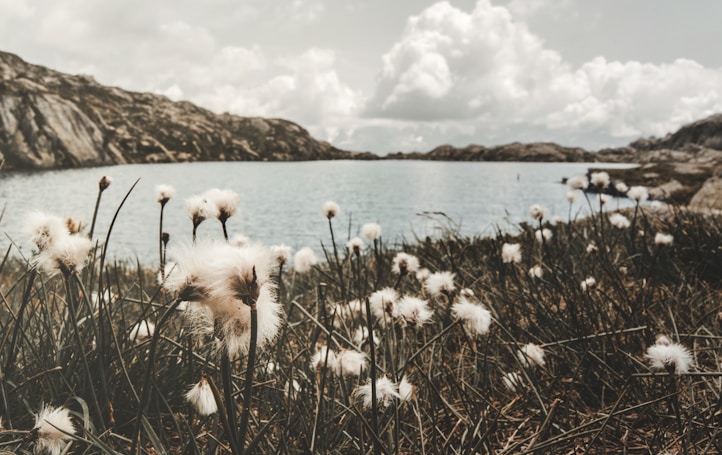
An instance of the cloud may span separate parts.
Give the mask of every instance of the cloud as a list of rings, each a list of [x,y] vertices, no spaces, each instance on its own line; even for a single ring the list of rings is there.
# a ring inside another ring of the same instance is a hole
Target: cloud
[[[408,122],[426,122],[420,129],[451,122],[474,127],[477,136],[513,140],[529,129],[536,131],[539,139],[560,139],[583,136],[633,139],[641,135],[662,135],[685,123],[722,110],[722,70],[706,68],[690,60],[679,59],[667,64],[609,61],[602,57],[595,58],[575,69],[555,50],[546,48],[541,40],[513,15],[510,9],[528,14],[544,6],[544,0],[514,1],[506,8],[493,6],[488,0],[479,0],[472,12],[465,12],[446,2],[439,2],[410,18],[400,38],[383,57],[377,85],[364,111],[366,118],[384,118]]]

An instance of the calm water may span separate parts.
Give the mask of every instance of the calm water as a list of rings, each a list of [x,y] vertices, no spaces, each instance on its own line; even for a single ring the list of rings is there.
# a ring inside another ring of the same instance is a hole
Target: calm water
[[[137,178],[141,180],[122,209],[110,240],[110,254],[120,259],[157,260],[157,229],[159,205],[155,200],[155,184],[172,184],[178,193],[166,206],[164,228],[171,236],[171,243],[190,241],[191,230],[184,199],[214,187],[232,189],[241,195],[239,214],[228,221],[230,235],[240,233],[270,245],[284,242],[295,249],[308,245],[320,251],[320,242],[330,243],[327,221],[321,214],[321,205],[329,199],[340,204],[341,212],[334,221],[337,237],[346,241],[350,227],[351,236],[357,235],[362,224],[372,221],[382,224],[384,241],[392,243],[438,233],[440,224],[422,213],[442,212],[459,224],[464,234],[491,234],[497,225],[507,230],[520,220],[527,219],[530,204],[539,203],[549,208],[549,215],[567,216],[566,186],[559,183],[562,178],[585,172],[591,164],[577,163],[485,163],[406,161],[319,161],[294,163],[266,163],[232,162],[132,165],[32,173],[0,172],[0,208],[6,207],[0,226],[0,247],[6,250],[12,239],[28,255],[30,248],[21,232],[26,212],[36,209],[63,216],[74,216],[90,222],[100,176],[107,175],[114,179],[103,195],[96,232],[104,237],[114,212],[125,194]],[[220,223],[210,219],[199,226],[199,237],[221,237]],[[627,200],[612,202],[611,207],[631,205]],[[580,202],[572,210],[585,210]],[[629,167],[611,164],[604,167]]]

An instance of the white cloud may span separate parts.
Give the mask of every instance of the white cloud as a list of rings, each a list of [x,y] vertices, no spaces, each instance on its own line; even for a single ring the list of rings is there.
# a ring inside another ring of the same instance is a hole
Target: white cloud
[[[30,4],[28,0],[0,0],[0,25],[6,21],[23,20],[29,19],[34,16],[36,12],[36,8]]]

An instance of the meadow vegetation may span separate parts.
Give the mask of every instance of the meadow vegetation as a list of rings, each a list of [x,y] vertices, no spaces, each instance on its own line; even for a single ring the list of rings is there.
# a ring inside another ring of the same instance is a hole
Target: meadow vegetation
[[[581,190],[610,183],[607,175],[571,178],[569,199],[586,198],[593,215],[580,219],[571,211],[562,218],[549,216],[543,206],[531,206],[529,222],[488,237],[461,237],[452,221],[439,217],[440,236],[389,246],[375,223],[352,227],[360,237],[340,238],[345,229],[338,205],[327,201],[318,215],[328,218],[329,236],[320,239],[325,256],[318,259],[310,248],[292,255],[287,246],[264,247],[227,232],[226,220],[235,214],[236,195],[218,189],[189,201],[188,239],[169,239],[162,229],[162,213],[175,195],[172,188],[159,185],[156,197],[160,212],[157,264],[119,264],[105,254],[112,237],[112,220],[92,220],[88,227],[46,214],[30,214],[26,233],[37,249],[27,258],[11,247],[0,261],[0,416],[0,453],[246,453],[269,454],[314,453],[435,454],[722,453],[722,304],[722,216],[648,202],[643,188],[623,188],[638,203],[635,209],[601,211],[604,199]],[[216,223],[220,222],[215,239],[194,238],[199,223]],[[108,237],[94,238],[95,224],[110,223]],[[100,179],[98,205],[110,185],[110,179]]]

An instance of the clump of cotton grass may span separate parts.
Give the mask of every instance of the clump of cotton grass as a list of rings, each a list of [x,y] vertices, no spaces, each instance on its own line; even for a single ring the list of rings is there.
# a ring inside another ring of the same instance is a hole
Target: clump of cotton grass
[[[381,238],[382,228],[378,223],[372,222],[371,223],[367,223],[362,226],[361,231],[363,237],[372,242],[377,240]]]
[[[566,191],[566,198],[570,205],[577,201],[577,195],[576,193],[572,191],[568,191],[567,193]]]
[[[216,205],[210,201],[204,196],[193,196],[185,200],[189,217],[191,220],[193,225],[192,238],[195,243],[196,237],[197,229],[201,223],[207,219],[216,218],[218,215],[218,210]]]
[[[529,212],[532,218],[538,221],[541,221],[546,215],[547,209],[541,205],[539,204],[534,204],[530,207]]]
[[[543,367],[545,364],[545,353],[542,347],[533,343],[528,343],[517,352],[517,356],[521,364],[526,368],[533,367]]]
[[[637,203],[641,202],[646,201],[649,197],[648,189],[644,186],[631,186],[626,193],[626,196],[631,199],[636,201]]]
[[[81,271],[85,264],[92,246],[90,239],[83,235],[77,234],[71,234],[64,220],[59,217],[38,212],[33,212],[28,215],[24,230],[36,249],[35,254],[31,262],[41,270],[51,274],[60,272],[66,277]]]
[[[34,427],[31,431],[29,437],[35,440],[35,448],[37,453],[47,453],[53,455],[58,455],[64,450],[76,431],[68,409],[63,407],[59,407],[55,408],[46,404],[35,416],[35,423]]]
[[[415,328],[419,328],[424,324],[430,322],[433,316],[433,312],[428,307],[428,302],[419,298],[410,296],[404,296],[396,303],[396,316],[401,323],[402,326],[407,326]]]
[[[600,188],[606,188],[610,183],[610,177],[608,173],[603,171],[595,172],[591,173],[590,178],[590,184]]]
[[[567,179],[567,184],[571,189],[576,190],[584,190],[589,186],[589,181],[585,175],[580,174],[574,176]]]
[[[336,356],[336,360],[334,366],[335,373],[340,376],[361,376],[362,371],[366,370],[368,365],[367,363],[366,356],[362,353],[357,351],[342,349]]]
[[[580,285],[581,289],[585,292],[593,289],[597,286],[597,282],[595,278],[590,276],[583,280]]]
[[[415,274],[416,279],[421,283],[425,282],[431,274],[430,270],[426,268],[420,268]]]
[[[502,381],[506,388],[512,392],[518,392],[522,390],[524,382],[522,377],[519,373],[515,372],[511,372],[509,373],[505,373],[502,377]]]
[[[519,263],[522,261],[521,246],[519,243],[504,243],[502,246],[502,261],[505,263]]]
[[[346,247],[350,252],[356,256],[359,256],[363,250],[364,245],[363,240],[359,237],[355,237],[346,242]]]
[[[294,256],[294,268],[296,272],[301,273],[305,273],[309,271],[318,263],[318,259],[314,251],[309,247],[304,247],[299,249]]]
[[[156,201],[162,205],[160,206],[165,206],[171,198],[175,197],[176,191],[173,186],[165,184],[157,184],[155,188]]]
[[[331,219],[335,217],[340,211],[339,205],[333,201],[326,201],[322,207],[322,212],[325,217]]]
[[[402,252],[398,252],[395,256],[392,263],[392,272],[401,276],[404,276],[410,273],[414,273],[418,271],[419,267],[419,261],[417,257],[413,255]]]
[[[629,188],[624,182],[620,181],[616,183],[615,183],[614,187],[617,192],[622,194],[626,194],[629,190]]]
[[[409,382],[406,376],[403,376],[399,384],[398,391],[400,400],[403,402],[408,402],[413,398],[415,389],[414,385]]]
[[[609,194],[600,193],[599,196],[600,207],[601,206],[605,205],[608,203],[612,200],[611,196],[607,195]]]
[[[658,232],[655,236],[654,241],[656,245],[663,246],[668,246],[673,244],[674,239],[673,235],[660,232]]]
[[[535,236],[536,240],[540,243],[551,240],[553,237],[553,233],[550,229],[546,228],[542,228],[544,229],[537,229],[535,232]]]
[[[217,412],[218,410],[217,404],[211,388],[205,376],[203,376],[185,395],[185,399],[190,403],[199,415],[204,416],[208,416]]]
[[[543,277],[544,271],[541,265],[538,264],[531,267],[528,272],[530,278],[536,278],[540,279]]]
[[[680,344],[671,342],[666,336],[660,336],[657,340],[655,344],[647,349],[646,356],[651,368],[656,371],[665,371],[669,373],[683,374],[688,373],[693,363],[693,359],[687,348]]]
[[[438,297],[443,295],[448,297],[455,289],[454,280],[455,274],[447,271],[433,273],[428,277],[424,284],[425,289],[431,296]]]
[[[615,213],[609,216],[610,224],[618,229],[626,229],[631,226],[631,222],[627,217],[620,213]]]
[[[369,303],[372,315],[383,325],[392,320],[397,316],[396,303],[399,298],[398,293],[393,288],[387,287],[372,293],[369,297]]]
[[[129,337],[132,342],[139,344],[151,338],[155,331],[155,325],[151,322],[146,320],[142,320],[133,325],[129,334]]]
[[[377,405],[384,408],[389,406],[392,403],[394,399],[400,399],[397,385],[390,380],[387,376],[383,376],[376,380],[375,386],[376,390],[376,397]],[[372,385],[370,379],[368,383],[359,387],[356,392],[356,397],[362,400],[362,404],[364,408],[369,409],[373,406],[372,389]]]
[[[462,296],[451,306],[451,313],[454,318],[462,322],[467,331],[474,335],[483,335],[488,333],[492,319],[491,312],[481,305],[474,303],[464,296]]]

